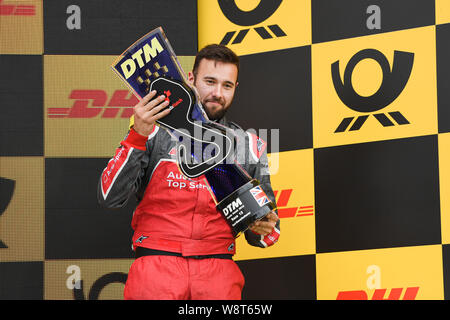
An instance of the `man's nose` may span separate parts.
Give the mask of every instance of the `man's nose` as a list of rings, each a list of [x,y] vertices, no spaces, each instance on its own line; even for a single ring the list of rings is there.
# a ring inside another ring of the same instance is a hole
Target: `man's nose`
[[[223,95],[223,90],[221,85],[216,85],[213,90],[213,92],[212,92],[214,97],[216,97],[221,98]]]

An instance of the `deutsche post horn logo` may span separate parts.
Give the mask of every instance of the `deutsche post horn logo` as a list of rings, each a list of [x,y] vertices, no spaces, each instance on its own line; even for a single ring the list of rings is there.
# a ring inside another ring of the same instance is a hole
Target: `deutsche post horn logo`
[[[218,0],[218,3],[222,12],[228,20],[237,25],[247,27],[256,25],[268,19],[279,7],[283,0],[261,0],[257,6],[257,7],[250,11],[243,11],[239,9],[234,0]],[[264,40],[273,38],[272,34],[263,26],[253,28],[262,39]],[[287,35],[278,24],[274,24],[266,27],[272,32],[275,37],[282,37]],[[231,44],[237,44],[242,42],[247,34],[250,30],[250,28],[246,28],[239,31]],[[220,43],[223,45],[228,45],[233,38],[237,31],[230,31],[225,34]]]
[[[15,181],[10,179],[2,178],[0,176],[0,190],[3,190],[0,194],[0,216],[5,212],[13,196],[15,187]],[[1,239],[0,240],[0,248],[7,248],[6,244],[3,243]]]
[[[106,286],[112,283],[120,283],[125,284],[127,280],[128,275],[122,272],[112,272],[104,275],[97,279],[93,284],[90,290],[87,298],[90,300],[99,300],[100,293]],[[73,286],[73,296],[74,300],[86,300],[84,292],[84,287],[83,280],[80,280],[79,287]]]
[[[360,113],[369,113],[369,114],[358,116],[353,123],[355,117],[348,117],[343,119],[335,131],[335,133],[346,131],[352,122],[353,124],[348,131],[354,131],[359,130],[371,114],[378,120],[383,127],[394,126],[393,120],[399,125],[405,125],[410,123],[399,111],[388,112],[393,121],[388,117],[386,113],[374,113],[384,108],[389,105],[398,97],[405,87],[411,74],[414,57],[414,53],[399,51],[394,51],[394,56],[392,70],[387,59],[380,51],[373,49],[365,49],[356,53],[350,60],[345,68],[344,77],[344,81],[341,80],[339,69],[339,61],[335,61],[331,66],[331,71],[333,83],[337,94],[342,102],[350,109]],[[380,65],[383,75],[382,82],[377,92],[370,96],[366,97],[360,96],[354,89],[352,83],[352,74],[355,67],[358,63],[365,59],[373,59]]]

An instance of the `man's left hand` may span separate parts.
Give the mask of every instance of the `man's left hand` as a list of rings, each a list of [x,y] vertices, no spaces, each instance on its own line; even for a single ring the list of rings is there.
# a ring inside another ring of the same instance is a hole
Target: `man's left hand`
[[[277,214],[272,211],[262,219],[258,221],[253,222],[249,227],[250,230],[258,234],[265,236],[271,233],[276,224],[279,219],[277,215]]]

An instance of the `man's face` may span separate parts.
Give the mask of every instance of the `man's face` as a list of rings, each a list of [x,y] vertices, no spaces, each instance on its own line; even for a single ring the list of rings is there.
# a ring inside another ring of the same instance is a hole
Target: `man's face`
[[[200,100],[210,120],[218,120],[223,117],[233,101],[235,91],[237,84],[237,79],[238,71],[236,65],[207,59],[202,59],[199,64],[196,75],[195,77],[191,71],[189,74],[188,79],[191,84],[195,86],[200,96]]]

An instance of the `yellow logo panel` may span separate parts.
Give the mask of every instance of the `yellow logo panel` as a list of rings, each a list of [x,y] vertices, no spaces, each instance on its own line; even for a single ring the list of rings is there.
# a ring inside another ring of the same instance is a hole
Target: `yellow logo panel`
[[[314,147],[323,147],[424,135],[437,133],[436,63],[435,52],[435,26],[427,27],[317,44],[312,45],[312,84]]]
[[[450,23],[450,2],[447,0],[435,0],[436,23],[437,24],[441,24]]]
[[[271,172],[277,171],[271,175],[271,183],[275,194],[280,222],[281,233],[278,242],[272,246],[264,249],[253,247],[248,244],[242,235],[237,240],[237,252],[235,256],[235,260],[240,260],[266,258],[310,254],[315,254],[315,222],[313,160],[313,149],[306,149],[304,150],[275,153],[269,155],[269,160],[271,167]]]
[[[441,219],[442,241],[443,244],[450,244],[450,200],[448,196],[446,196],[450,194],[450,133],[447,133],[438,135],[439,161],[439,177],[441,200]]]
[[[344,252],[316,254],[317,286],[317,300],[378,300],[382,299],[399,300],[439,300],[444,298],[443,282],[442,249],[441,245],[408,247]]]
[[[44,159],[41,157],[2,157],[0,160],[0,182],[1,187],[0,204],[0,261],[38,261],[44,259],[44,194],[45,190],[44,185]]]
[[[133,108],[138,100],[112,71],[111,67],[114,57],[110,56],[73,56],[45,55],[44,60],[44,99],[45,113],[44,117],[45,131],[45,155],[53,157],[79,156],[84,157],[92,157],[111,156],[114,149],[127,133],[129,120],[133,113]],[[186,72],[191,70],[193,63],[193,57],[188,56],[179,58],[183,68]]]
[[[226,45],[239,55],[243,55],[277,50],[307,45],[311,44],[311,5],[309,0],[234,0],[230,1],[224,0],[198,0],[198,33],[199,49],[211,43],[220,43]]]
[[[125,259],[91,260],[63,260],[45,261],[45,300],[122,300],[125,281],[133,259]]]
[[[43,17],[42,0],[2,0],[0,4],[0,54],[43,54]]]

